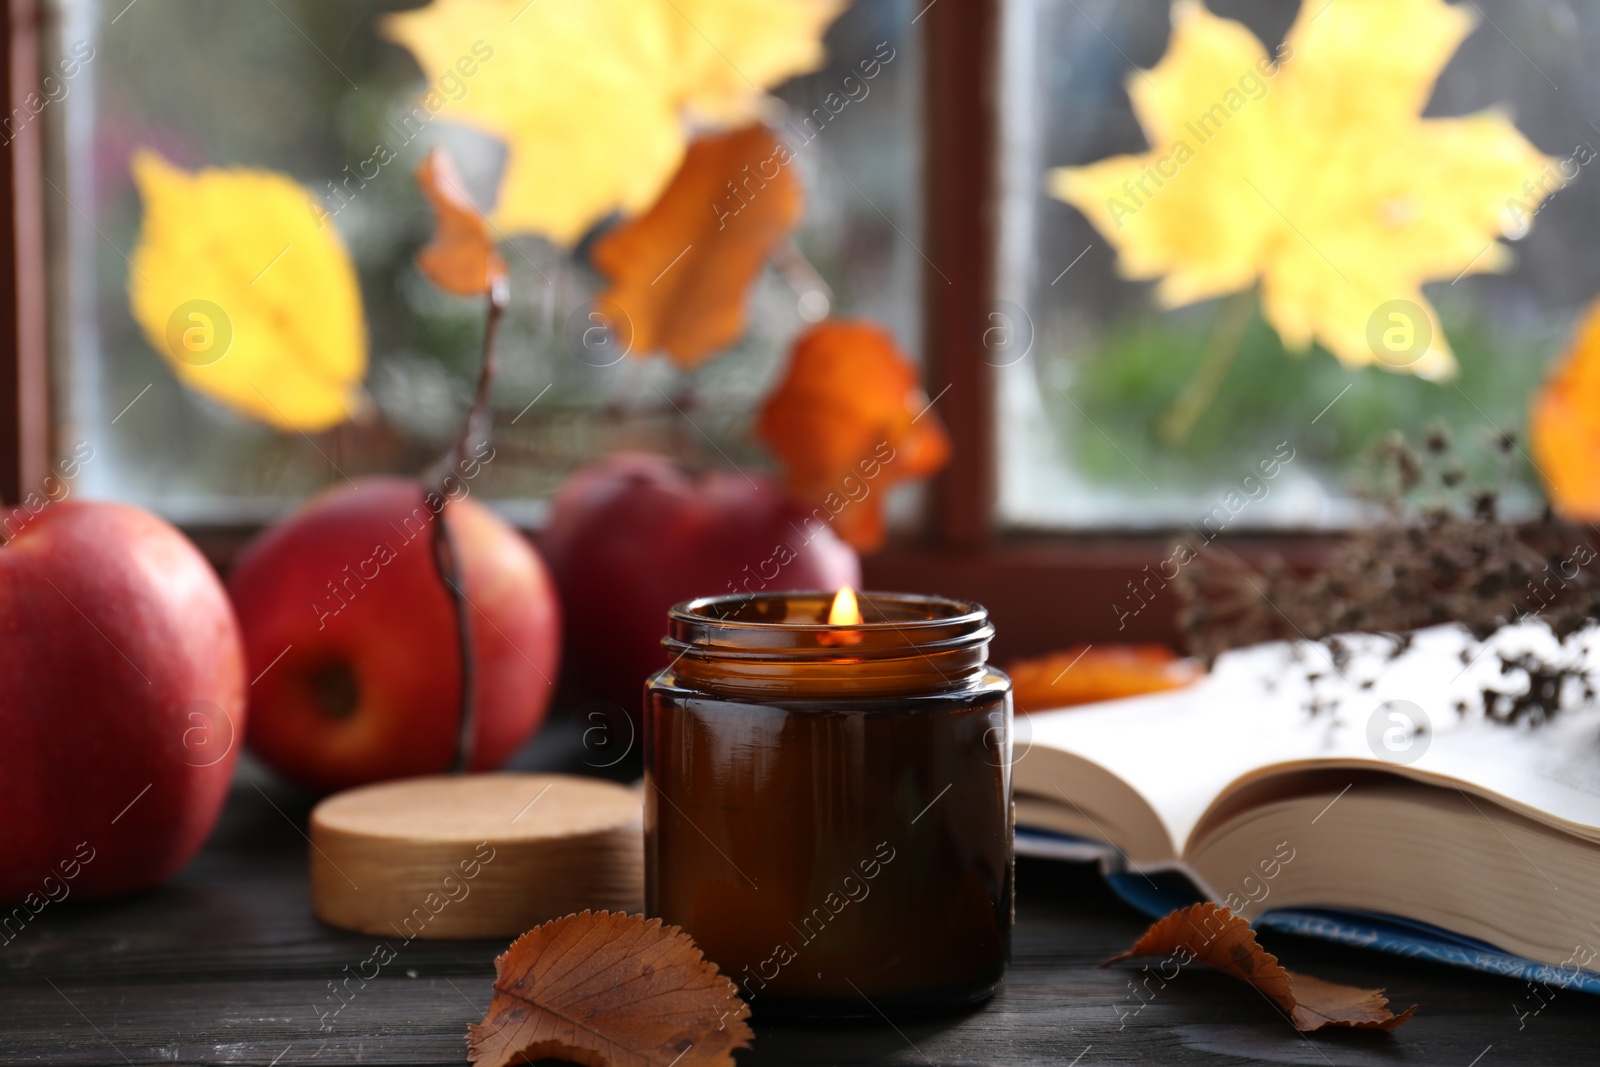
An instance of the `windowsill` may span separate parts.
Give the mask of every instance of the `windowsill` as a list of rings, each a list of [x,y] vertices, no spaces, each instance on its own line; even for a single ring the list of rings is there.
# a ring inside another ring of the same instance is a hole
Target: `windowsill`
[[[1080,644],[1119,642],[1154,642],[1183,647],[1176,616],[1181,603],[1171,584],[1133,614],[1129,583],[1145,583],[1160,562],[1167,559],[1180,530],[1155,533],[1002,538],[977,549],[947,548],[900,540],[863,559],[864,583],[870,588],[936,593],[979,601],[990,609],[998,629],[993,658],[1000,663]],[[1252,563],[1274,554],[1295,569],[1312,569],[1325,559],[1340,539],[1323,531],[1218,538],[1213,545]],[[260,527],[256,523],[185,524],[184,530],[222,573]],[[536,541],[539,523],[518,523]]]

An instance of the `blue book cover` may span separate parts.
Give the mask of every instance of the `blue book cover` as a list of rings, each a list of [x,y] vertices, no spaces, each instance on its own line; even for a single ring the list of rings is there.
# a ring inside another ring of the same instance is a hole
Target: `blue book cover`
[[[1540,963],[1507,953],[1488,944],[1401,917],[1337,909],[1271,909],[1251,922],[1256,929],[1273,930],[1535,982],[1548,987],[1600,993],[1600,974],[1574,966],[1562,967]],[[1104,874],[1111,889],[1128,904],[1155,919],[1206,898],[1180,871],[1159,871],[1146,875],[1108,868]],[[1110,853],[1102,843],[1020,826],[1016,829],[1018,854],[1073,861],[1103,863]]]

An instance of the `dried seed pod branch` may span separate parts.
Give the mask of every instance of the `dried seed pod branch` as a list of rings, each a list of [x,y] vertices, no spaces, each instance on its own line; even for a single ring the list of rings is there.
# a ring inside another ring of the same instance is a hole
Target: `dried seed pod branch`
[[[491,227],[463,190],[463,183],[448,155],[434,148],[417,169],[418,183],[434,208],[435,236],[416,258],[419,268],[439,287],[456,295],[485,297],[486,317],[479,379],[458,440],[422,477],[428,507],[434,516],[432,545],[437,576],[450,596],[455,618],[460,665],[458,741],[454,769],[461,774],[471,765],[477,668],[471,634],[470,604],[465,593],[465,577],[444,514],[452,495],[450,481],[460,473],[469,456],[479,456],[490,441],[492,428],[491,391],[497,369],[496,342],[509,299],[507,271]]]
[[[1511,624],[1536,619],[1558,639],[1553,651],[1499,656],[1501,670],[1481,692],[1484,715],[1502,722],[1542,721],[1577,699],[1593,699],[1600,677],[1586,652],[1590,631],[1600,615],[1600,577],[1585,566],[1600,555],[1587,528],[1560,521],[1548,511],[1533,522],[1503,522],[1497,492],[1469,486],[1447,434],[1433,430],[1420,451],[1397,435],[1378,449],[1385,519],[1354,532],[1323,568],[1311,574],[1297,573],[1276,559],[1255,568],[1218,546],[1198,553],[1176,581],[1185,605],[1179,615],[1191,652],[1209,660],[1227,649],[1273,640],[1323,639],[1338,663],[1338,633],[1396,633],[1393,656],[1409,648],[1409,632],[1453,621],[1465,628],[1479,644],[1465,655],[1475,655],[1492,635]],[[1504,454],[1516,451],[1516,440],[1505,436],[1497,443]]]

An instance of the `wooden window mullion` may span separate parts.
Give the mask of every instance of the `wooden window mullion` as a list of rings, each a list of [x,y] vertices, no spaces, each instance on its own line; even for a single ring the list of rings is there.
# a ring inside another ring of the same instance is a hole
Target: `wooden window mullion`
[[[993,534],[997,447],[994,415],[995,369],[983,359],[983,329],[994,306],[997,229],[998,86],[997,72],[1002,0],[919,0],[924,62],[923,348],[927,358],[927,386],[955,444],[952,459],[933,487],[929,527],[932,541],[948,548],[975,549],[987,543]]]

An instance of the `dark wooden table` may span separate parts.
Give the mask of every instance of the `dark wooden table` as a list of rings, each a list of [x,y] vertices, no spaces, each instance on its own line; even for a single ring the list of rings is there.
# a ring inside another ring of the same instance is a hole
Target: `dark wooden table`
[[[504,942],[414,942],[334,1016],[329,985],[369,957],[374,939],[324,927],[309,914],[304,824],[310,803],[255,769],[245,769],[212,841],[184,873],[162,889],[115,901],[52,904],[0,953],[0,1063],[75,1064],[464,1064],[464,1029],[483,1015],[491,993],[492,959]],[[1003,991],[981,1011],[935,1021],[811,1028],[756,1023],[755,1049],[739,1054],[740,1064],[1164,1064],[1287,1064],[1334,1067],[1411,1063],[1475,1067],[1588,1064],[1599,1060],[1600,997],[1542,989],[1543,1010],[1520,1021],[1516,1014],[1538,1003],[1525,984],[1273,935],[1267,944],[1290,966],[1334,981],[1386,986],[1396,1004],[1421,1003],[1421,1013],[1398,1032],[1300,1036],[1262,995],[1215,974],[1189,969],[1141,1010],[1128,989],[1133,970],[1094,966],[1142,932],[1146,921],[1111,896],[1091,870],[1062,864],[1023,861],[1018,868],[1018,918],[1011,975]],[[519,762],[549,770],[569,761],[550,741]]]

